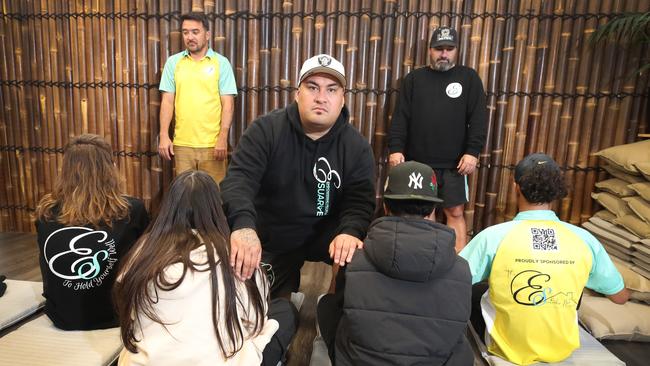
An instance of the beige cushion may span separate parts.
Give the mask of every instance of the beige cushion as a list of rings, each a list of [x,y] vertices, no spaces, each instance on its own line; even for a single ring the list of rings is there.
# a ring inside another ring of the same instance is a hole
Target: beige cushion
[[[609,163],[631,174],[640,175],[634,164],[637,163],[650,161],[650,140],[644,140],[633,143],[609,147],[596,153],[599,156]]]
[[[621,217],[626,215],[633,214],[626,202],[612,194],[604,192],[598,193],[592,193],[591,196],[594,199],[602,206],[614,214],[618,217]]]
[[[608,339],[634,341],[650,342],[650,306],[643,304],[632,302],[628,302],[622,305],[615,304],[605,297],[599,296],[592,296],[585,291],[578,313],[580,321],[590,330],[591,334],[598,339]]]
[[[4,280],[7,287],[4,295],[0,299],[0,330],[8,327],[31,315],[44,306],[45,300],[42,295],[43,289],[42,282],[23,281],[13,280]]]
[[[650,239],[642,239],[641,242],[642,243],[646,245],[650,246]]]
[[[611,223],[613,223],[613,221],[616,217],[614,214],[605,209],[596,212],[593,217],[595,217]]]
[[[116,328],[88,331],[66,331],[56,328],[47,316],[43,315],[26,323],[17,329],[0,338],[0,365],[25,365],[36,366],[55,365],[78,366],[108,365],[117,358],[122,348],[120,336],[120,329]]]
[[[650,225],[636,216],[635,214],[630,214],[622,217],[616,218],[615,223],[620,225],[624,227],[636,235],[643,238],[650,238]]]
[[[595,186],[601,190],[611,193],[619,197],[624,197],[631,196],[635,194],[634,190],[628,187],[629,183],[621,179],[616,178],[612,178],[599,182],[595,183]]]
[[[638,193],[641,197],[647,201],[650,201],[650,182],[644,182],[642,183],[637,183],[629,184],[628,187]]]
[[[647,162],[638,162],[634,164],[635,168],[644,176],[646,180],[650,181],[650,161],[645,161]]]
[[[637,183],[647,181],[641,176],[636,176],[626,173],[626,172],[608,164],[606,164],[601,167],[604,169],[611,175],[614,177],[621,179],[630,183]]]
[[[535,363],[530,366],[556,365],[557,366],[623,366],[626,364],[620,360],[582,327],[579,327],[580,348],[574,351],[570,357],[560,362],[551,364],[545,363]],[[470,332],[481,355],[491,366],[514,366],[516,365],[488,352],[485,344],[482,338],[477,335],[473,327],[470,325]]]
[[[614,224],[601,219],[596,217],[593,217],[588,220],[600,228],[609,232],[617,236],[625,239],[630,242],[636,243],[641,241],[641,238],[618,226]],[[618,244],[628,247],[627,243],[622,242]]]
[[[624,198],[624,199],[632,210],[637,216],[645,221],[645,222],[650,224],[650,203],[646,202],[643,198],[637,196],[633,197],[628,197]]]

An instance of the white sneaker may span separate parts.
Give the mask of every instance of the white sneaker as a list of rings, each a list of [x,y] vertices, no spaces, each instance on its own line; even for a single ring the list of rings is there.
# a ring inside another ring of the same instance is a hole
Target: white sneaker
[[[305,297],[304,293],[300,292],[292,292],[291,294],[290,301],[293,303],[299,313]]]
[[[313,342],[313,347],[309,366],[331,366],[331,362],[329,358],[327,346],[321,336],[317,336]]]

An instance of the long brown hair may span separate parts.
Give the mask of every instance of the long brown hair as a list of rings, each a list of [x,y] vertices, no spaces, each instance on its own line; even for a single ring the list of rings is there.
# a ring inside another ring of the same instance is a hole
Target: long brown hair
[[[212,320],[215,333],[224,358],[231,358],[243,347],[244,335],[237,311],[237,303],[244,303],[237,289],[237,280],[228,260],[230,251],[230,232],[222,207],[218,186],[210,176],[203,172],[194,170],[182,173],[173,181],[169,191],[160,208],[160,214],[123,260],[113,292],[114,301],[120,321],[122,342],[128,350],[135,353],[138,340],[135,334],[136,327],[140,327],[139,316],[144,316],[159,324],[166,325],[156,312],[154,305],[158,302],[158,291],[170,291],[180,286],[188,270],[199,271],[196,267],[206,265],[210,273],[212,293]],[[268,294],[261,294],[256,281],[266,281],[258,270],[253,277],[244,283],[254,312],[249,318],[252,322],[244,324],[254,336],[264,327],[265,303]],[[165,277],[165,268],[177,262],[183,265],[182,275],[175,283]],[[207,263],[193,263],[189,252],[205,244],[207,253]],[[221,271],[223,283],[224,318],[219,319],[219,286],[217,270]],[[225,325],[225,334],[219,331],[219,322]],[[177,309],[181,312],[187,309]]]
[[[71,139],[64,149],[63,163],[61,173],[57,176],[52,193],[47,194],[40,200],[35,213],[36,218],[50,220],[55,219],[60,223],[66,225],[77,225],[92,224],[96,226],[102,224],[110,226],[114,220],[119,220],[128,216],[129,210],[128,200],[123,196],[120,188],[118,171],[112,160],[112,148],[101,136],[90,134],[85,134]]]

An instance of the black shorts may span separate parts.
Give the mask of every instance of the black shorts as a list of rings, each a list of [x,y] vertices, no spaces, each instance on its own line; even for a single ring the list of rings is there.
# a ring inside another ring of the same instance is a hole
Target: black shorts
[[[467,177],[458,173],[458,169],[434,169],[438,185],[438,195],[443,201],[438,207],[447,208],[463,205],[468,202],[468,192]]]

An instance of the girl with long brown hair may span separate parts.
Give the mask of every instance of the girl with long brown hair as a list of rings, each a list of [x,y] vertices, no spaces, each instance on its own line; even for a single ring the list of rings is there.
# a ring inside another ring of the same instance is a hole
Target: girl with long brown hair
[[[222,207],[222,203],[217,184],[209,175],[200,171],[186,171],[175,178],[156,218],[148,231],[127,255],[114,288],[114,297],[120,319],[122,341],[126,347],[120,357],[119,365],[259,365],[262,361],[262,354],[278,329],[278,321],[268,318],[268,283],[259,268],[252,278],[243,282],[237,279],[228,261],[230,248],[230,232]],[[277,364],[280,354],[271,363]]]
[[[144,231],[148,223],[147,213],[141,201],[124,195],[120,188],[118,171],[114,164],[111,146],[100,136],[88,134],[72,138],[65,148],[61,172],[55,182],[53,191],[42,198],[37,207],[35,213],[41,272],[43,279],[43,292],[46,299],[45,312],[57,327],[67,330],[83,330],[116,327],[118,323],[111,300],[111,290],[117,270],[117,264]]]

